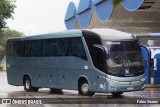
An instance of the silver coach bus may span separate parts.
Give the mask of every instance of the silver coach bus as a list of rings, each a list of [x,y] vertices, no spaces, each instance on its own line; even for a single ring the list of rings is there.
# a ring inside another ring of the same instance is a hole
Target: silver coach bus
[[[119,95],[124,92],[144,90],[145,86],[144,85],[145,81],[144,66],[142,56],[141,49],[134,35],[127,33],[111,29],[85,29],[83,30],[73,30],[56,33],[47,34],[9,39],[7,43],[7,73],[8,83],[12,85],[19,86],[24,86],[25,91],[38,91],[39,88],[50,88],[52,92],[61,92],[62,89],[77,90],[80,95],[92,95],[96,92],[101,93],[111,93],[114,95]]]

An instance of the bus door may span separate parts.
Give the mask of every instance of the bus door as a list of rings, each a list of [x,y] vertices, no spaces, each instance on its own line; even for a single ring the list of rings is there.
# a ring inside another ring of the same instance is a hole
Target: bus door
[[[150,75],[154,76],[152,78],[152,83],[155,84],[160,84],[160,49],[158,48],[152,48],[151,51],[152,55],[151,58],[153,58],[153,63],[152,74]]]
[[[106,65],[107,65],[106,62],[107,55],[105,54],[107,54],[105,48],[103,46],[99,45],[94,45],[94,53],[93,51],[94,55],[93,58],[93,62],[96,68],[101,71],[105,73],[107,71],[106,68],[107,70]],[[97,86],[96,84],[97,88],[96,87],[97,91],[106,91],[106,86],[108,86],[108,84],[106,84],[106,80],[103,78],[104,76],[102,73],[98,72],[96,72],[96,80]]]
[[[150,50],[145,46],[141,45],[142,52],[144,60],[145,70],[146,80],[146,84],[150,84],[150,64],[151,66],[150,62],[150,58],[151,54],[150,56]]]

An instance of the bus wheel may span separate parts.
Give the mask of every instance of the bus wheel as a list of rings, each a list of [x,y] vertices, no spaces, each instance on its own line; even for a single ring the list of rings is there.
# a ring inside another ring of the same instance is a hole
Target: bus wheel
[[[112,93],[113,96],[119,96],[124,93],[122,92],[115,92],[117,93]]]
[[[94,94],[94,92],[90,92],[89,89],[89,85],[87,81],[83,81],[80,83],[79,90],[78,90],[80,95],[87,96],[93,96]]]
[[[28,92],[32,92],[30,91],[37,92],[39,88],[33,87],[32,86],[30,78],[27,76],[24,78],[24,89]]]

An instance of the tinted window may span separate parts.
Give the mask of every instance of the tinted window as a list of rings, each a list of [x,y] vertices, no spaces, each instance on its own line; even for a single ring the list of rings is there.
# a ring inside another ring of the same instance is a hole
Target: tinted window
[[[83,44],[82,39],[80,38],[75,37],[73,38],[64,38],[50,39],[36,40],[18,41],[13,41],[8,43],[7,50],[8,50],[7,52],[10,56],[27,57],[47,57],[54,56],[52,57],[61,56],[74,56],[87,60],[87,58]]]
[[[16,49],[17,53],[17,57],[18,56],[22,57],[24,55],[25,49],[25,42],[24,41],[21,41],[17,42],[17,51]]]
[[[19,57],[23,56],[24,52],[24,48],[25,44],[24,46],[24,41],[15,41],[13,42],[8,42],[7,47],[7,54],[10,56],[21,56]]]
[[[68,38],[64,39],[57,39],[56,45],[57,55],[55,56],[68,56],[69,54],[69,43],[70,39]]]
[[[135,40],[135,42],[133,41],[129,42],[125,41],[127,42],[123,42],[125,46],[126,51],[141,51],[141,49],[139,45]]]
[[[82,38],[73,38],[71,41],[71,56],[76,56],[81,58],[87,60],[86,52],[85,51],[82,40],[80,39]]]
[[[93,64],[95,67],[96,68],[100,70],[101,70],[101,71],[106,73],[107,70],[105,58],[106,57],[102,49],[100,49],[94,46],[95,45],[102,45],[101,39],[98,35],[92,34],[84,34],[85,39],[88,47],[89,49],[90,54],[92,59]]]
[[[31,42],[30,41],[26,41],[25,44],[25,50],[24,57],[30,57],[31,55]]]
[[[15,44],[11,41],[10,40],[7,44],[7,55],[11,56],[15,56],[16,55]]]
[[[52,39],[47,39],[49,40],[42,40],[42,56],[46,56],[44,57],[51,56],[56,56],[56,52],[55,48],[56,40]]]
[[[33,40],[35,41],[31,41],[31,56],[33,57],[37,57],[41,56],[41,41],[39,40]]]

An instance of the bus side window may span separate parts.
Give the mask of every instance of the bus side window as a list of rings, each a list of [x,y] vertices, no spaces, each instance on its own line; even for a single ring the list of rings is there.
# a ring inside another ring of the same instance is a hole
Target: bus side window
[[[104,54],[104,51],[102,49],[94,47],[93,51],[94,49],[93,54],[93,62],[95,67],[100,70],[104,72],[105,70],[106,72],[106,66],[105,62],[106,64],[105,58],[106,60],[105,56],[106,57]]]
[[[24,41],[20,41],[18,48],[19,52],[18,50],[18,56],[20,57],[24,57],[25,49],[25,42]]]
[[[42,52],[41,53],[43,57],[45,57],[56,56],[55,47],[55,45],[56,39],[45,39],[47,40],[43,40],[41,41],[42,45],[42,50],[41,48]]]
[[[24,55],[24,42],[22,41],[15,41],[14,44],[14,56],[21,57]]]
[[[7,53],[9,56],[16,57],[23,57],[24,55],[25,49],[25,45],[24,41],[13,41],[15,42],[12,41],[8,43],[7,44]]]
[[[71,50],[70,48],[71,53],[70,51],[71,56],[74,56],[79,57],[85,60],[87,60],[87,58],[84,46],[81,38],[72,38],[70,44],[71,42]]]
[[[94,67],[102,71],[102,72],[106,72],[107,70],[106,64],[107,66],[106,61],[106,55],[104,55],[104,53],[102,49],[94,47],[94,44],[101,45],[102,45],[101,38],[94,34],[84,34],[84,37],[85,39],[90,53]]]
[[[68,56],[69,55],[68,51],[69,39],[67,38],[64,39],[62,38],[58,39],[57,40],[56,48],[57,52],[57,56]]]
[[[8,41],[7,40],[7,45],[6,50],[7,48],[7,54],[8,56],[12,56],[13,49],[12,44],[12,42]]]
[[[9,41],[7,45],[7,55],[12,56],[12,57],[16,56],[16,50],[15,43],[13,41]]]
[[[30,41],[26,41],[25,44],[25,55],[23,56],[27,57],[30,57],[31,55],[31,42]]]
[[[31,46],[31,56],[34,57],[40,57],[41,55],[41,41],[39,40],[34,40],[36,41],[32,41],[31,44],[32,48]]]

